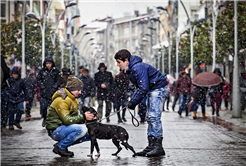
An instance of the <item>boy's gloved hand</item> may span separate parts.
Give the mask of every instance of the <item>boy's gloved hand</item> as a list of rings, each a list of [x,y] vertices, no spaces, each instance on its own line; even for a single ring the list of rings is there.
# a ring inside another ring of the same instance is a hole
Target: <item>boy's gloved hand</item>
[[[136,106],[137,105],[133,105],[130,101],[128,104],[128,108],[132,110],[134,110]]]

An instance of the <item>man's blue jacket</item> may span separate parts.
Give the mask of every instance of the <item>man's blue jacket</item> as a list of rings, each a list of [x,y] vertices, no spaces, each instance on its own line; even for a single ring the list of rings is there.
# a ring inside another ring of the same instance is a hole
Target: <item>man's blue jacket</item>
[[[162,73],[152,66],[146,63],[143,63],[141,58],[137,56],[133,55],[131,55],[129,63],[129,67],[126,72],[130,80],[137,88],[137,89],[134,93],[131,99],[131,103],[134,105],[135,105],[139,104],[149,91],[165,87],[167,84],[168,86],[168,80],[167,82],[166,78],[161,74]]]

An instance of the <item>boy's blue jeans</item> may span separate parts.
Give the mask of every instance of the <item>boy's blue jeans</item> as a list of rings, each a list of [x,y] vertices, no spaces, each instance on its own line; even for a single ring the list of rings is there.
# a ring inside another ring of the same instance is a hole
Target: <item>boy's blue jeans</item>
[[[190,95],[187,95],[179,94],[179,103],[180,101],[179,106],[179,111],[181,111],[182,113],[183,107],[185,107],[185,110],[187,114],[188,112],[188,104],[190,99]]]
[[[13,126],[14,123],[20,123],[20,121],[21,117],[24,112],[24,109],[23,102],[19,103],[8,103],[9,117],[9,126]],[[16,112],[16,118],[14,118],[15,110]]]
[[[89,141],[90,139],[89,135],[87,133],[87,129],[85,125],[79,124],[71,124],[73,125],[66,126],[64,125],[60,126],[54,130],[50,137],[54,140],[59,142],[57,144],[60,149],[65,149],[70,146],[73,145],[84,142],[85,141]]]
[[[164,100],[168,97],[170,92],[169,85],[166,85],[165,87],[158,89],[153,90],[148,93],[147,106],[146,121],[147,119],[148,124],[147,135],[149,136],[153,136],[156,138],[163,137],[163,132],[161,120],[162,111]]]

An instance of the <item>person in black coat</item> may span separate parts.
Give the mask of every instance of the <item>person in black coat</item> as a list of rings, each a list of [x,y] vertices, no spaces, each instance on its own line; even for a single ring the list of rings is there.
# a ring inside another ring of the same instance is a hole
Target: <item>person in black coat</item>
[[[50,105],[52,102],[52,98],[53,94],[57,91],[61,83],[61,79],[60,72],[55,66],[55,64],[51,56],[47,56],[43,63],[43,67],[39,72],[37,76],[37,82],[40,89],[41,97],[40,105],[41,103],[40,109],[40,113],[43,119],[42,126],[45,127],[45,123],[47,114],[47,110]]]
[[[31,117],[31,114],[30,114],[32,106],[35,93],[35,89],[36,79],[34,78],[34,74],[32,73],[29,75],[30,76],[24,79],[26,86],[28,90],[29,100],[29,102],[30,103],[26,104],[26,109],[25,114],[26,112],[26,117]]]
[[[126,73],[123,72],[125,71],[120,71],[120,73],[119,74],[115,76],[114,82],[115,86],[115,102],[116,110],[118,111],[120,110],[120,106],[122,106],[122,108],[125,108],[122,111],[122,117],[121,119],[120,112],[117,112],[118,119],[118,123],[121,123],[122,121],[126,122],[125,115],[126,108],[123,107],[125,107],[127,106],[128,100],[128,92],[129,82],[130,82],[128,77]]]
[[[90,97],[94,97],[95,95],[95,88],[96,90],[94,81],[89,75],[89,70],[85,68],[82,71],[82,77],[81,75],[80,80],[84,83],[83,88],[81,92],[81,100],[83,104],[81,105],[86,106],[88,107],[89,106],[90,98]]]
[[[20,74],[18,67],[14,67],[11,71],[11,77],[6,80],[7,83],[9,88],[8,95],[8,102],[9,120],[9,130],[14,130],[13,124],[14,125],[18,127],[16,128],[22,129],[22,128],[19,123],[20,123],[21,117],[23,113],[24,109],[23,103],[25,100],[27,105],[29,102],[29,98],[28,91],[26,87],[26,85],[23,79],[21,79]],[[16,111],[16,118],[14,118],[14,115]]]
[[[10,69],[7,65],[5,61],[3,56],[1,54],[1,130],[2,128],[2,127],[6,127],[7,121],[7,114],[6,116],[8,108],[7,109],[8,102],[7,104],[8,94],[8,87],[6,81],[10,76]]]
[[[68,76],[70,76],[72,74],[69,68],[63,67],[65,68],[62,68],[61,76],[62,80],[60,87],[61,88],[65,88],[66,85],[68,80]]]
[[[94,76],[94,80],[97,90],[97,94],[98,108],[97,110],[99,119],[103,118],[102,117],[102,113],[103,103],[104,100],[106,103],[106,112],[107,122],[111,121],[110,120],[108,116],[109,116],[112,108],[111,103],[111,102],[113,99],[112,89],[113,85],[113,78],[112,73],[107,71],[107,68],[104,63],[100,63],[98,69],[99,70]]]
[[[197,117],[196,115],[199,104],[201,105],[202,111],[202,116],[205,120],[206,117],[207,119],[205,111],[206,100],[206,96],[208,88],[206,87],[202,87],[194,85],[192,95],[194,103],[193,114],[193,119],[196,119]]]

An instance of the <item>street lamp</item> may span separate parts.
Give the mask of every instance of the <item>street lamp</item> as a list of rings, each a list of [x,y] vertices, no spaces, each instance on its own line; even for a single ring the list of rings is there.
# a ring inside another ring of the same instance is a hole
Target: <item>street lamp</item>
[[[213,61],[212,70],[216,69],[215,68],[216,60],[215,62],[216,56],[216,44],[215,46],[216,42],[215,34],[216,32],[216,21],[219,14],[220,8],[224,6],[224,4],[220,5],[219,4],[218,10],[216,15],[215,16],[215,12],[213,8],[212,1],[210,0],[210,3],[212,11],[213,27]]]
[[[79,47],[84,37],[85,36],[91,34],[91,31],[88,31],[84,34],[83,35],[80,40],[78,44],[78,48]],[[80,65],[82,65],[82,56],[80,56]]]
[[[94,37],[92,37],[86,42],[85,46],[84,46],[80,56],[81,60],[83,57],[83,53],[87,45],[90,41],[94,40]]]
[[[145,36],[149,36],[150,38],[150,51],[149,60],[149,64],[151,62],[152,50],[152,35],[150,34],[145,34]]]
[[[50,0],[50,1],[46,10],[46,13],[44,18],[43,25],[41,24],[40,20],[36,17],[34,13],[32,12],[27,13],[26,16],[30,17],[30,18],[38,20],[39,24],[41,28],[42,36],[42,63],[44,62],[45,56],[45,29],[46,21],[49,9],[51,4],[53,0]]]
[[[25,78],[26,76],[26,72],[25,65],[26,67],[25,62],[25,13],[26,5],[26,1],[24,1],[24,5],[22,9],[21,10],[20,8],[21,13],[22,25],[22,61],[21,70],[21,74],[22,78]],[[21,4],[23,3],[18,3]],[[21,8],[21,6],[19,7]]]
[[[65,8],[61,14],[60,15],[57,21],[57,23],[55,29],[54,36],[51,35],[52,43],[54,47],[55,45],[55,38],[58,28],[59,23],[63,15],[68,7],[71,7],[76,5],[78,4],[74,1],[71,1]]]
[[[177,25],[176,27],[172,21],[172,16],[169,14],[167,9],[162,7],[163,6],[159,6],[155,8],[161,10],[167,11],[166,12],[168,15],[171,21],[170,22],[172,26],[175,30],[176,42],[176,49],[179,42],[179,38],[177,36]],[[168,38],[169,42],[169,74],[171,74],[171,55],[172,41],[171,42],[172,38],[172,29],[170,29],[170,37]],[[177,66],[178,62],[178,51],[176,51],[176,70],[178,70],[177,68],[178,64]],[[178,71],[176,71],[177,73],[176,72],[176,76],[178,79],[177,75],[178,77]],[[167,37],[167,32],[166,35]]]
[[[158,18],[153,18],[155,17],[151,18],[151,21],[159,22],[159,23],[162,27],[165,33],[167,40],[168,38],[167,32],[164,26]],[[164,73],[164,59],[165,51],[163,47],[164,46],[161,46],[162,60],[162,73]],[[159,43],[160,41],[160,36],[159,38]],[[168,44],[171,44],[169,42],[168,40]],[[177,65],[177,60],[176,62],[176,67]],[[178,72],[177,66],[176,69]],[[170,47],[169,48],[170,50]]]

